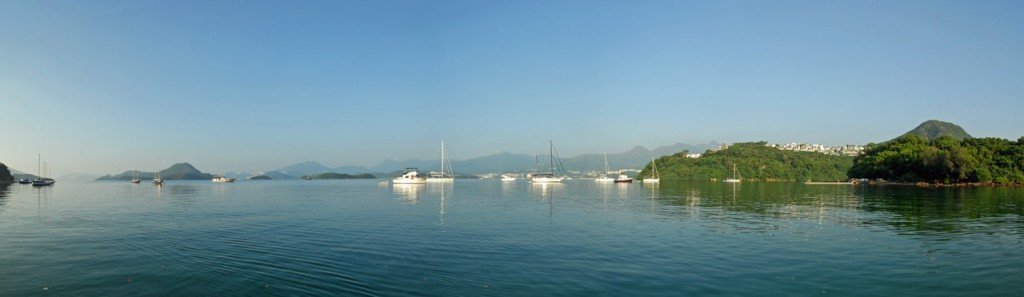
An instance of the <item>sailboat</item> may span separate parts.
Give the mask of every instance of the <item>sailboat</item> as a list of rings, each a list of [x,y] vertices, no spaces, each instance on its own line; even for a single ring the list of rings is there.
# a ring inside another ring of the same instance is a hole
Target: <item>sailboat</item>
[[[724,182],[731,183],[736,183],[741,182],[741,179],[738,177],[737,172],[736,165],[734,162],[733,167],[733,177],[724,179]]]
[[[158,186],[162,186],[164,181],[161,177],[160,175],[159,162],[157,163],[158,167],[153,181],[154,184]]]
[[[41,160],[41,153],[38,158],[37,165],[37,171],[39,179],[31,181],[34,187],[49,186],[53,185],[56,181],[51,178],[44,177],[48,175],[45,168],[49,166],[44,164]]]
[[[425,181],[431,183],[442,182],[454,182],[454,175],[450,163],[449,158],[448,160],[443,140],[441,143],[441,166],[440,172],[435,174],[431,174]]]
[[[599,177],[595,178],[595,182],[612,182],[615,180],[614,179],[607,176],[607,174],[610,170],[609,164],[608,163],[607,154],[604,154],[604,171]]]
[[[560,183],[565,177],[556,177],[554,173],[555,171],[555,155],[552,141],[549,141],[549,173],[541,173],[535,174],[531,177],[531,181],[535,183]]]
[[[651,160],[652,168],[652,177],[650,178],[646,178],[641,181],[644,183],[656,183],[660,182],[660,175],[658,172],[655,160],[652,156]]]
[[[133,173],[133,178],[130,182],[134,184],[138,184],[142,181],[141,180],[139,177],[139,172],[138,170],[134,170]]]

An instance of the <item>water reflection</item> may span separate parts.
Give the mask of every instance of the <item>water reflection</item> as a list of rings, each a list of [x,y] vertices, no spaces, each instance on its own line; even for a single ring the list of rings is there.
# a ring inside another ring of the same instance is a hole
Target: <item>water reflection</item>
[[[399,196],[407,202],[405,203],[414,204],[418,203],[419,192],[426,186],[421,184],[393,184],[392,189],[394,194]]]
[[[561,183],[531,183],[530,193],[534,195],[539,195],[539,198],[543,199],[550,198],[555,194],[564,191],[565,185]]]
[[[8,183],[0,183],[0,211],[2,211],[2,206],[3,208],[6,204],[6,199],[8,196],[10,184]]]
[[[881,224],[917,233],[933,233],[937,232],[959,234],[991,227],[998,222],[1010,222],[1021,223],[1024,216],[1024,191],[1014,188],[979,187],[975,188],[926,189],[914,187],[886,187],[837,185],[806,185],[798,183],[748,183],[724,185],[720,183],[700,182],[663,182],[657,194],[650,192],[665,206],[683,207],[683,212],[693,219],[721,217],[724,222],[729,220],[728,212],[750,213],[785,220],[801,219],[837,223],[841,225],[876,225]],[[1019,235],[1021,230],[1014,230]]]

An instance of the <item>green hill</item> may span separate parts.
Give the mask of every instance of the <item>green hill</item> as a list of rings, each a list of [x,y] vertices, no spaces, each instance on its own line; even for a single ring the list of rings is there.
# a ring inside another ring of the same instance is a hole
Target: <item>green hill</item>
[[[909,135],[917,135],[924,139],[929,141],[937,139],[941,136],[950,136],[957,140],[960,140],[972,138],[962,127],[952,123],[935,120],[929,120],[924,122],[912,130],[902,135],[904,136]]]
[[[996,138],[970,138],[958,140],[947,134],[931,141],[913,134],[880,144],[868,144],[863,155],[857,157],[849,173],[851,177],[872,179],[879,178],[892,181],[909,182],[924,182],[941,184],[960,183],[969,183],[1024,184],[1024,136],[1015,142],[1009,140]]]
[[[189,163],[177,163],[166,169],[160,171],[161,178],[165,180],[201,180],[212,179],[213,175],[201,172]],[[128,170],[122,173],[113,175],[107,175],[97,178],[98,181],[114,181],[119,180],[124,181],[131,180],[134,176],[135,170]],[[139,172],[139,178],[143,180],[151,180],[155,177],[155,173],[151,172]]]
[[[755,143],[737,143],[725,149],[705,152],[700,158],[688,158],[685,151],[669,156],[662,157],[655,160],[662,180],[699,180],[722,179],[732,176],[732,167],[734,163],[740,177],[745,180],[798,181],[824,181],[847,180],[847,170],[852,166],[853,157],[829,155],[811,152],[786,151],[766,146],[764,142]],[[650,175],[651,166],[649,162],[638,176],[642,178]]]
[[[377,178],[371,174],[366,173],[362,174],[358,174],[352,175],[348,174],[332,173],[323,173],[318,175],[310,176],[303,176],[302,179],[372,179]]]
[[[12,183],[14,180],[14,178],[6,165],[2,163],[0,163],[0,183]]]

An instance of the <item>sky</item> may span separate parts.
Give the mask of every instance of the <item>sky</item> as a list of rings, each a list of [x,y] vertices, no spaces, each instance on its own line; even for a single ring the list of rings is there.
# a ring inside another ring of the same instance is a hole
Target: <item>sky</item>
[[[650,148],[678,143],[766,141],[782,143],[861,144],[892,139],[929,118],[955,122],[973,135],[1017,139],[1024,134],[1024,1],[479,1],[0,1],[0,161],[15,169],[34,172],[38,153],[54,167],[56,175],[69,172],[110,173],[187,161],[206,172],[274,169],[310,159],[330,166],[353,165],[371,166],[384,159],[435,158],[444,139],[451,159],[466,159],[499,152],[534,154],[546,152],[552,139],[563,157],[582,153],[623,152],[638,144]]]

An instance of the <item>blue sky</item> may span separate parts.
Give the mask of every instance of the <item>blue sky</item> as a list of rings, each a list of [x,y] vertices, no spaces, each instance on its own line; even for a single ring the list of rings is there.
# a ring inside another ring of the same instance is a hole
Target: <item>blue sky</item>
[[[330,165],[371,165],[388,158],[431,158],[437,153],[438,140],[445,139],[452,158],[465,159],[502,151],[533,154],[546,151],[546,141],[553,138],[563,155],[624,151],[637,144],[652,147],[677,143],[757,141],[837,144],[877,142],[891,138],[930,118],[956,122],[975,135],[1016,139],[1024,134],[1024,3],[1015,1],[304,1],[7,1],[0,3],[0,126],[6,130],[0,141],[0,161],[20,170],[34,169],[36,153],[42,153],[59,171],[105,173],[188,160],[204,171],[265,170],[311,159]]]

